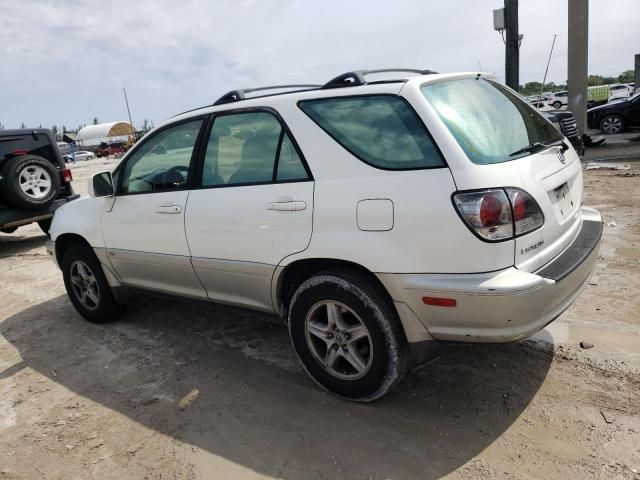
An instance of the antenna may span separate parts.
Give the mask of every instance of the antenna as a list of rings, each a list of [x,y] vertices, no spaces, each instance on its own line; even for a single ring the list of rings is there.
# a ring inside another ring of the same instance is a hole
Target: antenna
[[[127,110],[130,124],[132,131],[132,138],[135,139],[135,129],[133,125],[129,106],[125,87],[123,87],[123,91]]]
[[[545,84],[548,71],[550,62],[554,47],[557,35],[558,34],[554,34],[553,40],[547,63],[543,80],[540,93],[540,99],[541,101],[543,90],[544,92],[544,86]]]

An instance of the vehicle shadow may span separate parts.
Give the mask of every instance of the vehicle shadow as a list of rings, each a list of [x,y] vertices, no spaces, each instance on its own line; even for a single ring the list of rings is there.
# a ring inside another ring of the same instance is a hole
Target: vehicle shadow
[[[122,320],[108,325],[93,325],[81,319],[64,296],[33,306],[0,322],[0,333],[22,353],[22,361],[0,371],[0,380],[29,367],[74,392],[130,418],[151,429],[200,448],[262,474],[288,479],[313,478],[438,478],[460,467],[497,439],[522,414],[546,378],[553,355],[522,343],[498,345],[463,345],[447,348],[439,359],[410,374],[396,390],[376,403],[360,404],[339,400],[319,389],[299,367],[284,327],[266,321],[263,315],[196,302],[141,295]],[[182,411],[178,401],[193,389],[199,389],[199,397]]]
[[[11,234],[0,233],[0,258],[10,257],[21,254],[29,250],[43,246],[48,238],[48,236],[39,231],[35,235],[24,227]]]

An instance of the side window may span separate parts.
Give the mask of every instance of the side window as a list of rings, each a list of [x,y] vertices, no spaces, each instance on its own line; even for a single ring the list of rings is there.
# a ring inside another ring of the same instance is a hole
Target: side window
[[[128,158],[121,175],[123,176],[122,180],[121,193],[150,193],[170,190],[184,187],[188,181],[189,167],[196,140],[202,124],[202,119],[178,125],[162,131],[148,140],[135,152]]]
[[[308,178],[308,176],[301,159],[298,154],[288,134],[285,134],[281,144],[276,178],[278,181],[295,180],[303,180]]]
[[[276,117],[266,112],[249,112],[220,116],[216,118],[208,141],[202,176],[202,186],[214,186],[268,183],[278,180],[303,180],[307,178],[307,174],[299,156],[291,141],[285,133]],[[282,177],[278,172],[282,171]],[[280,155],[277,160],[278,151]]]
[[[443,161],[428,135],[421,121],[402,99],[389,95],[372,95],[370,96],[334,98],[301,101],[299,105],[304,112],[327,133],[351,153],[366,163],[379,168],[396,170],[444,167]]]

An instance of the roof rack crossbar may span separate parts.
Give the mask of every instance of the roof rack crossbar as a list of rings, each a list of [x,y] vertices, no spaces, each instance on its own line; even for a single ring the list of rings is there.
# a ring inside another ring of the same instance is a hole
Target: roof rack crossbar
[[[362,70],[347,72],[336,77],[322,86],[323,89],[338,88],[363,85],[367,83],[365,77],[366,75],[382,73],[402,72],[413,73],[420,75],[424,75],[438,73],[427,69],[423,70],[419,69],[401,68],[388,68],[386,69]]]
[[[322,85],[310,84],[291,84],[289,85],[280,85],[261,87],[245,89],[233,90],[227,93],[216,100],[212,105],[219,105],[239,101],[247,98],[245,94],[250,93],[272,90],[289,89],[297,89],[301,90],[316,89],[322,88]]]

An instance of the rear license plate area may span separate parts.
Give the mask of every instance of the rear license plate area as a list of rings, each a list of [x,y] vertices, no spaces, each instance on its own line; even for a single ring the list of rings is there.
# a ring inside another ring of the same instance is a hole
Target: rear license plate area
[[[565,218],[571,214],[575,210],[574,202],[571,196],[569,186],[566,182],[561,185],[553,190],[550,195],[553,201],[556,212],[561,218]]]

